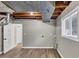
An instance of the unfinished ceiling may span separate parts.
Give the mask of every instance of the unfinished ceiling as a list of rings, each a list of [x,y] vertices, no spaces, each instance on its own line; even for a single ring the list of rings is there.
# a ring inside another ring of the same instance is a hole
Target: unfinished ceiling
[[[52,19],[56,19],[63,11],[69,5],[70,1],[50,1],[49,3],[48,1],[45,2],[45,1],[44,2],[41,2],[41,1],[20,1],[19,3],[18,1],[2,1],[3,3],[12,9],[16,12],[13,15],[15,18],[23,18],[24,17],[24,18],[34,18],[34,19],[37,18],[37,19],[41,19],[42,17],[47,20],[46,21],[50,18]],[[38,12],[37,13],[39,16],[36,15],[35,13],[34,16],[33,15],[30,15],[30,13],[28,14],[28,11]],[[24,15],[24,16],[20,16],[20,15]],[[16,13],[17,11],[18,13]],[[41,13],[43,14],[41,15]],[[17,14],[20,14],[20,15]],[[19,12],[21,12],[19,13]],[[39,13],[39,12],[41,12]],[[23,14],[23,13],[25,13]],[[15,14],[16,13],[16,14]],[[26,15],[27,14],[27,15]],[[18,15],[18,16],[17,15]],[[20,16],[20,17],[19,16]]]
[[[13,13],[13,17],[16,19],[36,19],[41,20],[42,18],[42,17],[41,13],[37,12],[30,12],[32,13],[28,12],[22,12],[20,13]]]
[[[69,5],[70,1],[56,1],[55,4],[55,9],[53,14],[51,18],[54,19],[55,19],[63,12],[65,8]]]
[[[44,21],[49,21],[49,19],[50,19],[55,8],[54,5],[54,0],[52,3],[48,1],[2,1],[3,3],[12,9],[16,11],[14,12],[21,12],[19,13],[23,12],[24,14],[24,12],[28,14],[27,12],[40,12],[42,15],[42,19],[46,20]]]

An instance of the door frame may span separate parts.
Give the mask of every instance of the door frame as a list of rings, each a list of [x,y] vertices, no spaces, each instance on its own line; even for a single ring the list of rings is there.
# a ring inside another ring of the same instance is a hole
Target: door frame
[[[1,32],[2,36],[1,45],[1,53],[4,54],[4,25],[2,25],[1,28],[2,34]]]

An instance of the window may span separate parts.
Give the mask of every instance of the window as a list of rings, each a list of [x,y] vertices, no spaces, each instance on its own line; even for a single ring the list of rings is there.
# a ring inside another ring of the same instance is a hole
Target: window
[[[78,13],[77,9],[76,9],[72,11],[68,14],[62,19],[61,18],[62,22],[62,36],[75,40],[76,38],[76,42],[78,40],[79,42],[78,37],[78,30],[77,32],[78,26],[77,27],[78,21],[78,15],[77,17]]]

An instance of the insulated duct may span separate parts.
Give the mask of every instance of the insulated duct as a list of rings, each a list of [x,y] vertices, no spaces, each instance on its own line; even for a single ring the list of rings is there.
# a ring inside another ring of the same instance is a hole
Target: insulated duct
[[[50,2],[44,1],[45,2],[42,1],[40,5],[42,5],[40,7],[42,15],[43,22],[50,22],[50,20],[55,8],[54,6],[54,2],[52,5]]]
[[[7,25],[10,21],[10,13],[8,12],[7,11],[6,15],[0,15],[0,25]]]

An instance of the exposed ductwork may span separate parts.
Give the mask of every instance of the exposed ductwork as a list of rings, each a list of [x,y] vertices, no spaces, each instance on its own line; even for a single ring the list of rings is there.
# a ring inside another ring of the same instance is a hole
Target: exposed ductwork
[[[10,13],[9,12],[0,12],[0,25],[7,25],[10,21]],[[5,13],[5,15],[3,14]]]
[[[21,12],[19,13],[24,12],[40,12],[42,14],[42,18],[44,22],[49,22],[54,11],[55,7],[54,8],[55,2],[54,1],[50,2],[51,1],[2,1],[3,3],[11,8],[17,12]]]
[[[47,2],[43,1],[45,2],[41,2],[41,4],[40,4],[42,16],[43,22],[50,22],[52,14],[53,14],[55,8],[53,3],[53,5],[49,2],[45,1]]]

